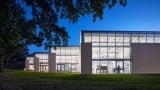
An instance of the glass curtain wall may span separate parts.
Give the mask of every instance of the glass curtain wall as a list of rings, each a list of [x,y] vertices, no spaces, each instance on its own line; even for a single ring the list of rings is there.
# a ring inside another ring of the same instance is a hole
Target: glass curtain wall
[[[48,62],[49,58],[48,60],[48,54],[43,53],[39,53],[37,54],[36,52],[35,56],[39,59],[39,71],[42,72],[48,72],[48,68],[49,66]]]
[[[131,60],[130,56],[131,48],[131,43],[160,43],[160,34],[148,33],[144,33],[128,32],[130,33],[124,32],[126,33],[120,32],[85,32],[84,34],[83,32],[84,38],[84,43],[92,42],[92,73],[94,74],[98,74],[115,73],[131,73]]]
[[[34,70],[34,57],[27,57],[27,61],[29,61],[29,70]]]
[[[56,68],[57,72],[80,72],[80,49],[77,45],[77,47],[75,46],[71,46],[69,47],[61,47],[51,48],[51,52],[54,53],[56,53]]]

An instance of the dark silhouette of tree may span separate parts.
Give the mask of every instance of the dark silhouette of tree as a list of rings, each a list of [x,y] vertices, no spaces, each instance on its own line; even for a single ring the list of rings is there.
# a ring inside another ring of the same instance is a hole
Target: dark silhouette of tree
[[[6,60],[3,61],[3,64],[5,68],[10,69],[24,69],[25,65],[25,61],[26,57],[29,53],[28,51],[28,47],[27,46],[25,47],[20,49],[20,51],[19,51],[12,56]]]
[[[13,56],[19,51],[27,45],[34,44],[38,46],[45,45],[46,48],[50,47],[50,45],[54,44],[55,46],[60,45],[67,45],[67,44],[69,37],[68,33],[65,28],[66,27],[61,27],[58,25],[59,19],[65,19],[72,23],[76,23],[80,17],[92,14],[94,23],[98,17],[101,21],[103,18],[103,13],[105,8],[109,8],[110,9],[116,5],[118,2],[120,6],[124,6],[127,4],[127,0],[0,0],[0,62],[2,63],[3,60],[7,60],[9,58]],[[30,7],[32,11],[31,16],[32,14],[32,18],[29,19],[25,16],[26,10],[24,7]],[[0,64],[0,73],[1,71],[2,64]]]

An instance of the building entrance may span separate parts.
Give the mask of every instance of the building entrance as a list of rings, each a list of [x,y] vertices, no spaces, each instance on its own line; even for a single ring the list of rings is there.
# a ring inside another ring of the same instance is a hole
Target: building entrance
[[[57,63],[57,72],[77,72],[77,67],[78,63]]]
[[[124,61],[116,61],[115,65],[115,69],[114,72],[118,74],[123,73],[124,69]]]

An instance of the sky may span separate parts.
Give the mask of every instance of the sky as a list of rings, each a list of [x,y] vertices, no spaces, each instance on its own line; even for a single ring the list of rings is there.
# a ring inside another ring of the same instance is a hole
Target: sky
[[[81,17],[77,23],[73,24],[68,22],[68,20],[64,19],[59,21],[59,25],[61,26],[65,26],[69,34],[70,38],[68,44],[69,45],[80,45],[80,34],[81,30],[85,30],[106,31],[144,31],[160,31],[160,0],[128,0],[127,6],[125,7],[123,7],[118,4],[110,10],[109,9],[105,9],[103,17],[103,21],[102,19],[101,21],[97,19],[96,22],[93,22],[93,19],[91,15],[83,17]],[[30,54],[34,52],[46,52],[49,50],[45,50],[44,46],[40,47],[37,47],[33,45],[29,46],[29,52]]]

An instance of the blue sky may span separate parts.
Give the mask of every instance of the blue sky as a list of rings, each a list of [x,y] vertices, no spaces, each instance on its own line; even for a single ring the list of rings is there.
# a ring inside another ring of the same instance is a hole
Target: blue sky
[[[83,30],[99,30],[108,31],[106,30],[112,31],[116,30],[123,31],[160,31],[160,0],[128,0],[127,6],[125,7],[119,6],[118,4],[113,8],[111,10],[107,9],[105,11],[103,20],[99,21],[98,18],[96,22],[94,22],[92,21],[92,17],[91,15],[83,17],[82,16],[76,24],[69,23],[68,20],[64,19],[59,21],[59,25],[61,26],[65,26],[71,38],[69,40],[68,45],[79,45],[80,43],[80,31]],[[28,47],[30,49],[29,53],[38,52],[47,52],[47,50],[45,50],[43,46],[41,47],[37,47],[33,45],[32,45]]]

